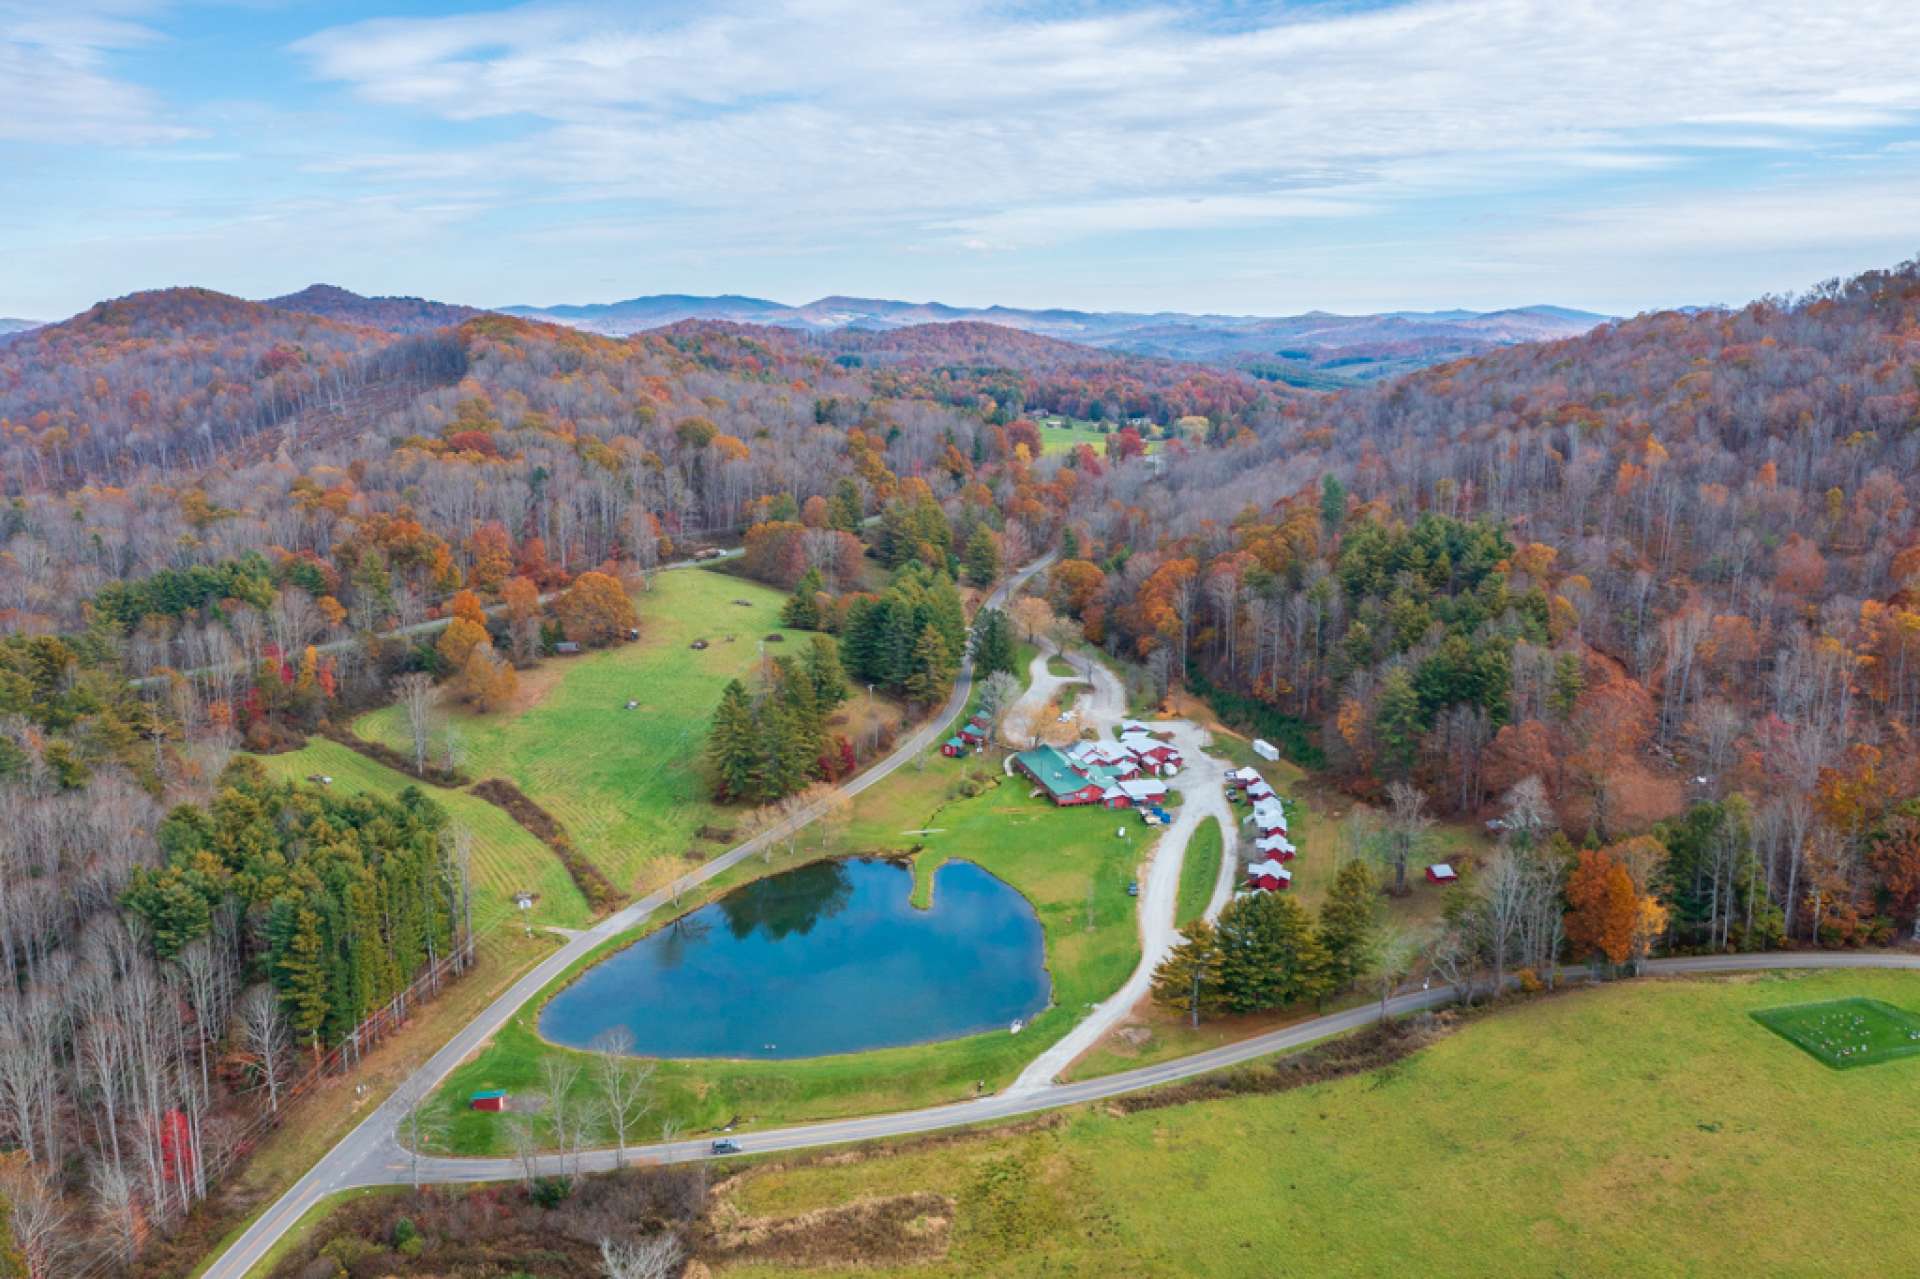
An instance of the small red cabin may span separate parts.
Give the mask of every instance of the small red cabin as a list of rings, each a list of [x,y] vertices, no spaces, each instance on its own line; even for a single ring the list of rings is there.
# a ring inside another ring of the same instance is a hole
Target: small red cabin
[[[1458,881],[1458,874],[1447,862],[1428,865],[1424,876],[1428,882],[1436,884],[1450,884]]]
[[[507,1093],[503,1090],[484,1090],[470,1095],[469,1104],[471,1110],[490,1112],[505,1112]]]

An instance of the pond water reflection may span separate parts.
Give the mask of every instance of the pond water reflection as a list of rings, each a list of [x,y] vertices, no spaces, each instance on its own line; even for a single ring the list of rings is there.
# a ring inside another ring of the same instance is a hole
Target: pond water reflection
[[[1015,890],[971,862],[948,862],[935,873],[932,908],[918,911],[910,903],[913,872],[897,863],[864,859],[816,863],[751,883],[598,963],[552,999],[540,1015],[540,1033],[553,1042],[585,1048],[602,1032],[622,1025],[632,1032],[638,1054],[661,1057],[792,1058],[852,1052],[1002,1029],[1045,1008],[1049,993],[1041,926],[1029,903]]]

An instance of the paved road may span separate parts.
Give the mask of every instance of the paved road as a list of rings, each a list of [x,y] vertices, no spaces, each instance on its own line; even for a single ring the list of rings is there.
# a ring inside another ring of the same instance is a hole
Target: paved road
[[[838,789],[838,794],[801,809],[780,823],[581,932],[531,970],[465,1026],[263,1214],[204,1273],[206,1279],[240,1279],[317,1200],[339,1189],[392,1181],[393,1160],[406,1161],[394,1134],[412,1098],[426,1096],[447,1074],[478,1049],[547,984],[598,945],[641,924],[651,914],[820,817],[839,795],[855,796],[886,778],[936,741],[966,705],[972,689],[972,658],[964,658],[951,696],[941,712],[901,742],[890,755]],[[1055,557],[1051,553],[1026,566],[989,596],[986,606],[997,606]]]
[[[1186,764],[1168,784],[1183,796],[1170,826],[1161,833],[1150,863],[1137,914],[1142,953],[1135,969],[1120,989],[1098,1004],[1067,1033],[1028,1064],[1008,1088],[1007,1093],[1024,1094],[1053,1087],[1057,1077],[1119,1025],[1148,994],[1154,970],[1181,939],[1174,922],[1182,870],[1190,838],[1207,817],[1217,818],[1224,836],[1222,881],[1235,848],[1235,825],[1223,788],[1227,765],[1203,751],[1211,741],[1208,732],[1187,720],[1156,721],[1150,726],[1171,736]],[[1125,689],[1107,666],[1083,655],[1078,659],[1088,663],[1092,690],[1082,707],[1083,719],[1099,733],[1111,733],[1126,716]],[[1116,813],[1120,825],[1132,826],[1133,813]],[[1045,672],[1045,654],[1033,663],[1036,677]],[[1216,911],[1227,899],[1217,892],[1208,909]]]
[[[874,1139],[902,1137],[966,1125],[1002,1121],[1055,1108],[1100,1100],[1178,1081],[1294,1049],[1369,1025],[1380,1016],[1379,1004],[1370,1003],[1191,1056],[1104,1077],[1019,1093],[1012,1092],[920,1110],[754,1132],[739,1137],[744,1154],[776,1153]],[[1820,952],[1714,956],[1649,961],[1648,975],[1681,975],[1776,969],[1882,968],[1920,970],[1920,954]],[[425,1158],[420,1165],[422,1180],[447,1184],[518,1178],[520,1167],[513,1159]],[[710,1142],[704,1139],[629,1148],[628,1161],[681,1161],[708,1155]],[[406,1184],[410,1168],[408,1157],[395,1145],[386,1157],[359,1170],[365,1179],[348,1185]],[[585,1152],[577,1160],[547,1155],[538,1160],[538,1172],[603,1171],[615,1167],[616,1151]],[[1454,991],[1446,988],[1407,991],[1389,1000],[1386,1012],[1395,1017],[1455,1001]]]

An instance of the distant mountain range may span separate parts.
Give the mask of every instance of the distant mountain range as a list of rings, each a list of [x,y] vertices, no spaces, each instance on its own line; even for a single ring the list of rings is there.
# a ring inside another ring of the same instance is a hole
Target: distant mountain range
[[[992,324],[1103,349],[1236,367],[1258,376],[1310,387],[1375,379],[1512,344],[1576,336],[1608,321],[1612,317],[1545,304],[1491,312],[1460,310],[1351,315],[1318,312],[1278,317],[1179,313],[1092,312],[1064,309],[977,308],[834,295],[799,306],[737,295],[710,296],[651,295],[608,304],[503,307],[503,312],[617,336],[693,320],[723,321],[798,329],[810,332],[881,331],[926,324],[970,321]]]
[[[1538,305],[1488,312],[1457,310],[1346,315],[1318,311],[1292,316],[1248,316],[955,306],[835,295],[797,306],[746,296],[662,294],[603,304],[500,307],[495,311],[615,337],[697,321],[769,326],[823,338],[886,333],[928,325],[985,324],[1120,354],[1143,355],[1226,368],[1296,387],[1327,390],[1374,381],[1514,344],[1574,337],[1609,321],[1611,317],[1558,306]],[[366,297],[333,285],[315,284],[295,293],[263,300],[266,307],[394,333],[416,333],[447,327],[487,313],[488,309],[410,297]],[[0,318],[0,344],[41,325],[29,320]]]

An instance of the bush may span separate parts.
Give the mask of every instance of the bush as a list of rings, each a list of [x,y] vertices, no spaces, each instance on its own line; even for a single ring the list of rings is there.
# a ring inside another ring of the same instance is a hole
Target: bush
[[[544,1209],[551,1210],[560,1206],[572,1193],[572,1184],[568,1179],[552,1177],[541,1177],[534,1181],[529,1192],[529,1197],[538,1205]]]
[[[411,1218],[403,1216],[395,1221],[390,1236],[392,1244],[396,1249],[404,1249],[406,1245],[419,1238],[419,1233]]]
[[[580,853],[559,821],[511,782],[500,778],[490,778],[472,787],[470,793],[504,810],[520,825],[548,846],[556,855],[593,910],[597,912],[613,909],[624,903],[624,898],[603,873]]]

